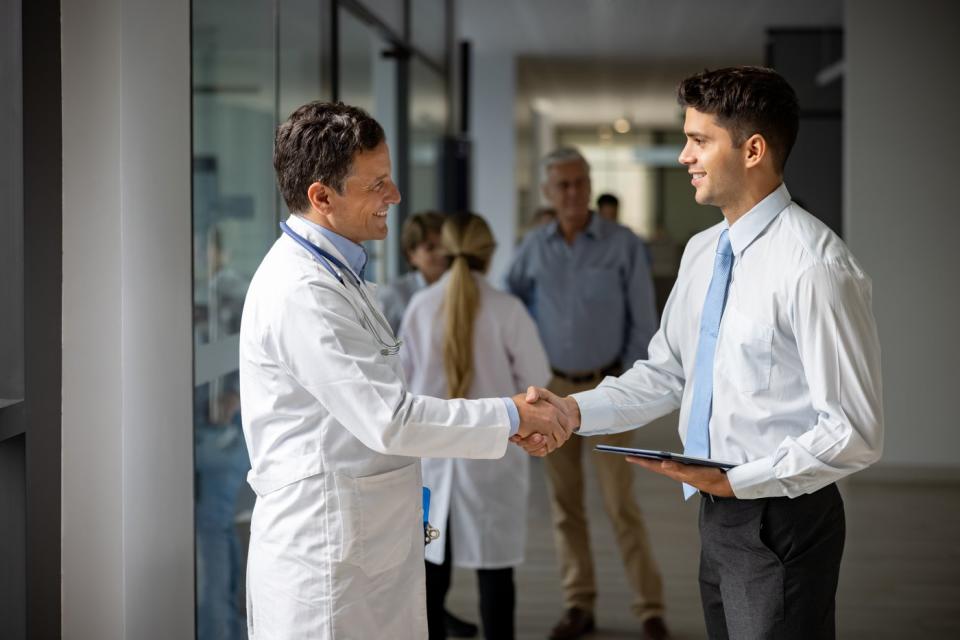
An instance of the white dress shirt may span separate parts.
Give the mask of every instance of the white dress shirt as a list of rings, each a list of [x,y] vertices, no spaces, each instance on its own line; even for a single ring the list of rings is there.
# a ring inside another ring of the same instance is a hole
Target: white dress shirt
[[[880,349],[871,303],[871,282],[843,242],[820,221],[792,201],[783,184],[728,228],[735,258],[714,361],[713,403],[709,429],[711,458],[739,464],[726,475],[737,498],[796,496],[815,491],[878,460],[883,439]],[[678,278],[667,302],[660,329],[649,344],[649,359],[639,361],[619,378],[608,377],[597,389],[574,395],[581,409],[581,434],[615,433],[637,427],[680,407],[679,433],[685,439],[692,399],[694,367],[701,313],[712,272],[719,235],[728,224],[724,221],[692,237],[684,251]]]

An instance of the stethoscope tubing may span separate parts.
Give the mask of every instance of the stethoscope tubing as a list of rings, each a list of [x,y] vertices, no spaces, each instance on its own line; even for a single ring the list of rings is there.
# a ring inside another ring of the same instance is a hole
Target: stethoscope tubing
[[[371,310],[378,323],[392,334],[392,330],[376,309],[364,290],[362,281],[352,270],[335,256],[315,245],[297,233],[287,225],[285,221],[280,221],[280,227],[283,232],[311,254],[341,285],[347,288],[344,274],[349,274],[349,278],[359,293],[364,304]],[[368,329],[382,346],[381,353],[385,355],[394,355],[398,353],[402,342],[398,340],[392,344],[386,343],[372,324],[366,312],[360,311],[364,321],[369,325]]]

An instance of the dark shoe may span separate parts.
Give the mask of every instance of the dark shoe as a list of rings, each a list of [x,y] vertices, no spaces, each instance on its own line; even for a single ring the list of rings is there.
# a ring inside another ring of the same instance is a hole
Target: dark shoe
[[[671,636],[662,617],[657,616],[649,618],[643,622],[644,640],[669,640]]]
[[[448,611],[444,610],[444,620],[447,636],[457,638],[472,638],[477,636],[478,632],[478,626],[474,624],[458,618]]]
[[[564,613],[563,616],[553,629],[549,637],[550,640],[573,640],[593,631],[595,627],[595,621],[592,613],[576,607],[568,608]]]

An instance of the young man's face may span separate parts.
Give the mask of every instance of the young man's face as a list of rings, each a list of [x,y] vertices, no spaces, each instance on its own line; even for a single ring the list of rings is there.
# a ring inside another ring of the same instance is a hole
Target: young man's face
[[[546,180],[543,185],[543,194],[556,211],[558,219],[562,222],[567,222],[578,225],[586,221],[589,214],[591,184],[587,166],[579,160],[551,165],[547,171]]]
[[[354,155],[352,169],[345,181],[342,195],[330,190],[329,196],[331,209],[330,218],[339,234],[357,243],[385,238],[387,234],[387,213],[389,206],[399,203],[401,199],[399,191],[391,176],[391,164],[388,145],[384,141],[372,150],[359,152]]]
[[[736,203],[745,188],[746,174],[742,150],[734,147],[730,133],[718,124],[715,117],[688,107],[686,111],[684,130],[687,141],[679,157],[680,163],[686,166],[691,177],[691,182],[695,189],[695,199],[699,204],[716,206],[722,209]]]
[[[408,256],[408,261],[421,273],[428,284],[435,282],[447,269],[449,261],[442,248],[440,234],[436,232],[428,232],[425,239],[413,249]]]

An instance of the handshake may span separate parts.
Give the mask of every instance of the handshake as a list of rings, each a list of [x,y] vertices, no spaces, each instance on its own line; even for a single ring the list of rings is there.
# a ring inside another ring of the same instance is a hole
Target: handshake
[[[512,398],[520,414],[520,423],[518,431],[510,440],[532,455],[542,457],[562,446],[571,435],[580,425],[580,412],[578,403],[571,397],[562,398],[545,389],[531,386],[525,394],[518,394]]]

